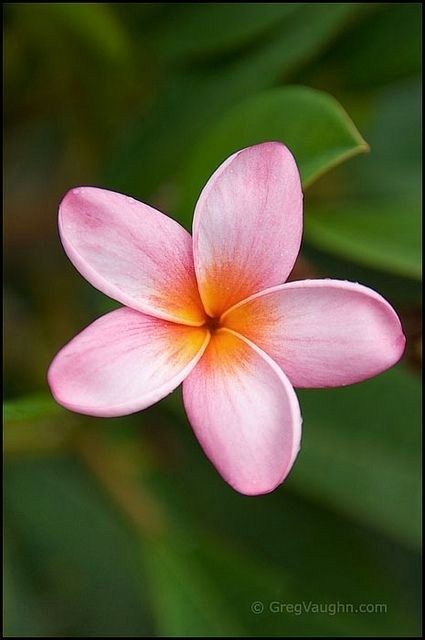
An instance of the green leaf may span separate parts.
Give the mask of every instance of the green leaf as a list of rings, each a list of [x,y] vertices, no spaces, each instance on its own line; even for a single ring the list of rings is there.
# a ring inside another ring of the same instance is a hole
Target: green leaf
[[[3,606],[4,622],[4,637],[51,637],[54,633],[53,622],[42,608],[42,598],[33,583],[30,571],[23,561],[16,544],[16,541],[10,531],[6,528],[4,543],[4,555],[3,576],[4,598]]]
[[[149,195],[175,172],[190,148],[222,112],[247,97],[281,82],[297,69],[319,54],[334,36],[345,28],[351,18],[364,10],[361,4],[339,3],[335,4],[311,3],[304,5],[279,23],[279,27],[270,38],[242,56],[223,61],[222,65],[202,65],[173,74],[162,94],[155,103],[149,115],[126,126],[126,132],[119,146],[105,168],[105,179],[111,188],[125,192],[142,199]]]
[[[107,59],[121,61],[126,59],[129,54],[130,42],[127,34],[121,23],[117,18],[112,7],[102,3],[54,3],[41,8],[45,13],[45,19],[57,21],[60,27],[69,32],[71,36],[76,36],[85,44],[97,54]]]
[[[117,512],[83,468],[71,458],[60,457],[56,459],[23,459],[18,462],[8,463],[5,484],[5,510],[14,541],[18,541],[22,556],[31,574],[36,591],[43,596],[37,613],[46,618],[55,631],[52,635],[56,637],[99,637],[116,636],[143,637],[151,635],[151,627],[146,614],[144,578],[140,568],[135,562],[140,552],[139,544]],[[20,625],[11,630],[13,635],[19,635]],[[21,616],[25,616],[25,610],[21,608]]]
[[[311,205],[305,217],[305,238],[315,248],[354,262],[398,275],[418,279],[421,275],[421,153],[419,136],[421,115],[420,110],[420,88],[416,79],[386,88],[376,99],[371,120],[366,129],[372,152],[367,157],[355,160],[349,173],[343,170],[339,182],[342,192],[338,199],[325,206],[321,203]]]
[[[57,415],[63,412],[63,409],[56,403],[52,397],[44,393],[40,393],[3,402],[3,417],[6,422],[22,422],[35,420],[46,417]]]
[[[420,309],[422,297],[422,289],[421,280],[403,277],[381,270],[372,269],[368,266],[363,266],[351,260],[347,260],[343,257],[338,257],[334,254],[326,251],[321,251],[305,240],[302,250],[302,254],[306,259],[317,271],[322,277],[326,277],[359,282],[379,292],[397,308],[404,308]]]
[[[191,155],[185,168],[182,181],[184,198],[181,208],[187,215],[192,215],[193,207],[202,187],[219,164],[227,157],[239,149],[268,140],[279,140],[285,143],[293,153],[299,166],[304,186],[307,186],[332,167],[357,154],[367,151],[367,145],[344,110],[335,99],[325,93],[308,88],[296,86],[269,90],[239,104],[223,116],[198,143]]]
[[[418,556],[371,532],[333,510],[295,493],[289,481],[273,494],[256,498],[242,497],[224,483],[202,455],[192,433],[175,417],[167,421],[166,402],[142,415],[146,417],[144,433],[139,432],[132,445],[116,442],[112,448],[98,450],[100,464],[108,451],[131,469],[139,452],[156,444],[157,465],[140,476],[130,471],[133,482],[123,497],[123,507],[135,502],[144,507],[148,496],[162,510],[162,527],[153,535],[149,533],[149,510],[138,529],[123,527],[122,517],[128,510],[112,508],[81,467],[68,459],[25,461],[8,465],[5,485],[6,513],[25,558],[31,568],[35,586],[43,593],[42,613],[47,612],[55,635],[167,635],[238,635],[251,638],[265,632],[275,637],[307,635],[341,636],[414,635],[417,631],[414,570]],[[260,600],[267,606],[273,601],[292,603],[380,602],[387,606],[387,614],[292,615],[265,613],[259,617],[251,612],[251,603]],[[122,465],[106,467],[116,483],[122,481]],[[138,495],[135,479],[143,480]],[[151,607],[148,621],[144,619],[146,607]],[[145,437],[150,430],[154,441]],[[174,452],[168,458],[166,448]]]
[[[345,388],[324,390],[305,390],[299,392],[304,430],[302,447],[289,481],[290,485],[349,516],[355,521],[363,522],[413,547],[420,545],[420,457],[419,453],[420,431],[420,381],[412,375],[397,367],[369,381]]]
[[[195,636],[203,634],[218,636],[230,634],[234,636],[243,635],[243,630],[237,622],[237,618],[228,606],[220,590],[213,583],[196,556],[196,551],[185,539],[181,540],[175,534],[164,541],[150,542],[145,548],[144,564],[150,578],[150,587],[158,631],[161,636]]]
[[[338,52],[338,56],[328,60],[331,67],[335,68],[344,85],[351,88],[374,88],[379,84],[387,84],[392,81],[420,72],[421,66],[421,17],[422,9],[419,3],[380,3],[379,11],[374,12],[367,21],[362,21],[344,40]],[[398,55],[393,55],[395,50]]]
[[[316,208],[305,216],[304,232],[306,241],[323,250],[345,259],[400,275],[420,279],[421,275],[421,236],[419,232],[421,224],[421,213],[418,203],[411,204],[406,200],[393,201],[373,200],[365,202],[361,200],[354,204],[344,201]]]
[[[235,637],[257,636],[266,631],[273,636],[284,630],[286,634],[295,634],[301,630],[310,635],[320,630],[323,635],[341,632],[341,621],[330,616],[314,617],[310,620],[305,618],[301,623],[296,615],[287,617],[284,621],[270,611],[270,603],[301,601],[302,595],[296,580],[284,567],[269,562],[263,557],[250,553],[249,549],[241,548],[226,537],[210,534],[189,521],[186,514],[180,510],[177,527],[171,527],[165,539],[144,545],[144,563],[149,579],[157,632],[162,636],[212,636],[223,635]],[[255,601],[263,603],[264,610],[260,615],[253,613],[252,606]]]
[[[286,17],[300,7],[295,4],[279,3],[226,4],[204,3],[201,5],[195,4],[179,6],[175,5],[169,7],[170,19],[166,28],[162,28],[158,35],[162,54],[173,60],[196,56],[203,56],[226,52],[248,44],[257,38],[277,27],[281,19]]]
[[[392,85],[381,91],[376,99],[371,120],[366,129],[371,148],[371,154],[358,165],[354,178],[360,192],[379,195],[384,198],[397,196],[403,199],[407,197],[410,202],[414,197],[417,203],[421,198],[421,142],[418,133],[421,129],[421,84],[419,78]]]
[[[204,611],[210,606],[216,610],[216,618],[223,614],[223,599],[230,615],[244,628],[246,638],[266,633],[272,636],[311,636],[318,631],[325,636],[370,636],[414,632],[417,628],[418,604],[415,600],[415,567],[419,555],[362,525],[357,513],[347,513],[327,497],[316,498],[313,487],[309,495],[295,486],[293,475],[299,472],[300,457],[289,479],[274,493],[253,498],[239,495],[227,486],[204,457],[189,427],[183,429],[185,420],[181,418],[174,424],[164,425],[160,442],[177,449],[179,461],[159,468],[150,484],[168,514],[167,543],[169,556],[158,568],[156,559],[151,569],[160,573],[159,584],[165,583],[167,610],[161,619],[160,632],[169,632],[171,624],[178,618],[180,634],[193,634],[191,611],[203,601],[204,636],[217,634],[217,623],[211,622],[211,611]],[[254,616],[249,606],[260,599],[266,606],[273,601],[291,603],[310,602],[365,602],[386,603],[386,615],[349,615],[339,612],[335,615],[273,615],[265,611],[263,616]],[[155,608],[159,617],[164,606],[160,586],[156,585],[153,596],[157,600]],[[322,474],[328,473],[333,460],[332,451],[323,463]],[[347,472],[339,467],[337,483],[341,485]],[[390,501],[393,514],[397,518],[399,502]],[[196,593],[189,594],[187,582],[196,587]],[[410,591],[404,589],[408,575]],[[182,593],[191,600],[183,604]],[[372,484],[367,491],[375,492]],[[308,437],[306,423],[304,439]]]
[[[307,497],[350,518],[352,522],[360,523],[384,534],[403,544],[416,548],[420,539],[420,393],[421,389],[419,379],[399,366],[363,383],[342,388],[311,390],[297,390],[303,419],[303,439],[300,453],[291,474],[276,494],[283,499],[289,489],[300,491]],[[190,459],[187,483],[195,482],[195,477],[208,471],[200,469],[204,460],[197,461],[194,453],[194,459]],[[175,396],[171,396],[162,403],[186,422]],[[221,493],[212,471],[205,480],[216,500]],[[196,491],[194,486],[190,500],[195,500]],[[265,509],[268,498],[261,497]],[[249,501],[245,501],[245,508],[249,510]],[[199,492],[204,491],[201,479]],[[179,427],[179,439],[184,431]]]

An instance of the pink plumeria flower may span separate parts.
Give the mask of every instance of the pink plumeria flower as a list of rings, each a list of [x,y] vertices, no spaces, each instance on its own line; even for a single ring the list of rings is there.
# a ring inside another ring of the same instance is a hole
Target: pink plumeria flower
[[[193,223],[193,237],[175,221],[147,205],[121,194],[93,187],[80,187],[68,191],[59,208],[59,228],[63,246],[73,264],[93,286],[124,305],[93,322],[60,351],[49,368],[48,379],[55,400],[70,410],[96,416],[120,416],[140,411],[165,397],[183,382],[183,398],[188,418],[203,449],[224,479],[236,490],[248,496],[270,492],[286,478],[300,449],[301,415],[294,387],[333,387],[365,380],[392,366],[402,355],[405,341],[400,322],[393,308],[373,290],[355,283],[329,279],[286,282],[297,257],[302,236],[302,193],[299,173],[293,156],[282,143],[268,142],[240,150],[225,161],[210,178],[197,201]]]

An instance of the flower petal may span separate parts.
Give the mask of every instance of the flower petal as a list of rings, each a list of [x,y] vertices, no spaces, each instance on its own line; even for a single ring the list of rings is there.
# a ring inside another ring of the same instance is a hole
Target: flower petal
[[[48,380],[52,393],[58,403],[73,411],[90,415],[107,417],[124,415],[144,409],[167,395],[179,385],[199,360],[209,340],[209,334],[206,329],[175,324],[123,307],[101,317],[88,326],[59,352],[51,364],[48,374]]]
[[[299,250],[302,231],[302,194],[299,173],[291,152],[283,144],[276,142],[267,142],[247,148],[233,155],[218,168],[203,190],[196,206],[193,224],[193,234],[195,267],[201,296],[206,311],[212,316],[217,316],[234,304],[267,287],[283,283],[291,271]]]
[[[400,358],[404,350],[405,340],[400,322],[393,308],[378,294],[365,286],[344,281],[327,279],[293,282],[267,290],[236,306],[221,318],[224,325],[242,334],[254,342],[282,367],[292,384],[297,387],[330,387],[351,384],[371,377],[394,365]]]
[[[206,454],[226,481],[236,490],[247,495],[255,495],[270,492],[285,479],[291,468],[299,449],[301,433],[301,417],[295,392],[284,374],[274,362],[253,344],[223,328],[213,335],[206,351],[197,366],[185,380],[183,386],[184,403],[188,416],[196,435]]]
[[[202,324],[205,316],[198,293],[194,269],[190,234],[175,221],[149,206],[124,195],[93,187],[79,187],[68,192],[62,201],[59,210],[59,228],[63,246],[73,264],[90,283],[105,294],[127,306],[168,320],[196,325]]]

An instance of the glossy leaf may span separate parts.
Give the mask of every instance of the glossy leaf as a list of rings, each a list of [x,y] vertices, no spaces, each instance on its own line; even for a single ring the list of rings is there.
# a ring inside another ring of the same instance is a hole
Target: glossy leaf
[[[45,18],[57,21],[61,28],[75,34],[80,40],[99,55],[115,60],[122,60],[127,57],[129,48],[129,40],[123,25],[116,17],[112,8],[105,4],[99,3],[76,4],[58,3],[44,8],[46,11]]]
[[[226,485],[204,459],[190,429],[184,430],[184,418],[181,423],[165,425],[161,439],[173,447],[179,442],[179,462],[157,471],[150,485],[166,508],[170,518],[169,543],[173,555],[178,557],[179,569],[174,572],[171,567],[161,566],[162,581],[168,579],[168,588],[176,589],[175,598],[179,599],[182,581],[187,579],[187,572],[193,572],[192,583],[201,584],[200,570],[205,577],[202,592],[209,603],[214,601],[206,595],[217,585],[247,633],[260,633],[266,630],[272,635],[311,635],[320,628],[323,634],[374,635],[416,628],[415,611],[417,604],[407,591],[400,597],[399,585],[404,571],[410,571],[417,558],[416,554],[404,549],[384,535],[376,535],[358,514],[345,512],[328,497],[318,499],[313,486],[308,496],[295,482],[295,474],[300,472],[298,460],[291,476],[277,492],[260,498],[243,498]],[[271,601],[292,602],[382,602],[387,604],[387,613],[372,615],[293,615],[273,615],[266,611],[263,617],[253,615],[249,607],[254,600],[263,600],[266,605]],[[186,606],[187,620],[181,615],[179,629],[182,635],[192,633],[189,602]],[[332,462],[332,456],[321,464],[321,472],[326,475]],[[345,484],[343,472],[339,467],[338,484]],[[204,486],[208,486],[208,503],[205,502]],[[213,626],[208,626],[209,633],[217,633]],[[384,565],[391,575],[381,572]],[[396,514],[399,505],[391,505]],[[219,598],[216,606],[223,606]],[[170,631],[167,625],[162,631]]]
[[[343,30],[351,18],[364,10],[361,4],[338,3],[333,5],[324,3],[307,3],[284,20],[270,38],[242,56],[223,61],[222,65],[183,69],[175,73],[163,90],[151,112],[142,120],[138,116],[133,124],[126,124],[125,133],[115,153],[105,168],[105,178],[111,188],[131,194],[142,199],[147,197],[177,169],[191,147],[223,111],[254,93],[281,82],[297,69],[319,54],[338,32]]]
[[[32,569],[33,580],[40,591],[42,584],[43,598],[38,611],[56,627],[56,635],[70,637],[85,635],[99,637],[111,635],[138,636],[150,635],[151,628],[145,614],[144,595],[145,589],[140,568],[136,569],[134,562],[139,548],[123,521],[81,466],[70,458],[59,458],[55,460],[24,460],[8,465],[6,486],[7,498],[5,505],[9,525],[18,540],[27,563]],[[12,635],[17,635],[17,628],[10,629]]]
[[[302,254],[322,277],[326,277],[352,281],[361,283],[379,292],[397,309],[402,309],[408,307],[415,309],[420,308],[422,296],[422,286],[420,280],[399,276],[380,269],[373,269],[369,266],[365,266],[346,260],[344,256],[338,257],[333,253],[317,249],[305,239]]]
[[[380,84],[384,85],[395,80],[420,72],[421,66],[421,8],[419,3],[380,3],[379,10],[374,12],[368,19],[360,22],[345,39],[339,52],[338,60],[329,59],[329,63],[340,76],[344,85],[359,88],[373,88]],[[397,51],[397,55],[393,55],[393,51]]]
[[[357,205],[344,201],[311,211],[306,217],[304,231],[306,241],[323,250],[357,263],[413,278],[421,278],[421,238],[418,232],[421,222],[421,213],[419,205],[411,204],[408,200],[390,201],[375,200],[367,201],[360,200]]]
[[[30,571],[23,561],[11,532],[6,530],[5,535],[3,573],[4,596],[3,607],[4,624],[3,631],[6,637],[50,637],[54,632],[53,620],[49,619],[47,612],[42,610],[42,599],[33,584]]]
[[[173,538],[169,537],[167,541],[147,544],[144,562],[150,578],[151,591],[154,603],[153,611],[156,615],[157,631],[160,635],[166,637],[170,635],[185,636],[195,636],[207,632],[216,636],[230,634],[237,636],[242,635],[244,629],[237,623],[237,616],[231,612],[221,592],[211,580],[197,558],[188,559],[193,553],[191,546]]]
[[[198,194],[210,175],[223,160],[239,149],[268,140],[278,140],[285,143],[295,156],[301,175],[304,186],[307,186],[332,167],[357,154],[367,151],[368,147],[347,114],[335,99],[325,93],[308,88],[295,86],[270,90],[240,104],[232,109],[219,120],[197,144],[186,165],[183,178],[184,201],[181,208],[189,215],[193,209]]]
[[[305,240],[318,249],[352,261],[357,264],[367,266],[405,277],[421,279],[421,179],[420,142],[417,133],[420,128],[420,91],[418,83],[414,80],[392,86],[381,92],[376,102],[371,119],[366,129],[367,138],[371,146],[371,153],[366,157],[353,162],[352,171],[342,173],[342,192],[337,200],[323,205],[312,203],[305,218]]]
[[[41,393],[5,401],[3,407],[3,417],[6,422],[23,422],[56,415],[63,413],[63,409],[57,404],[49,394],[45,393]]]
[[[221,54],[248,44],[256,39],[278,28],[280,20],[284,19],[298,8],[296,4],[284,3],[269,3],[261,4],[255,3],[243,5],[231,4],[202,3],[181,6],[177,5],[168,7],[173,16],[167,26],[160,31],[159,38],[162,53],[171,59],[183,59],[194,56],[198,57],[208,55]]]
[[[297,390],[303,417],[303,435],[300,454],[290,475],[277,493],[283,496],[292,487],[306,496],[347,516],[354,522],[361,523],[414,548],[418,546],[420,539],[420,462],[418,444],[420,433],[420,381],[400,364],[391,370],[363,383],[335,389]],[[163,403],[185,422],[178,398],[174,394]],[[202,459],[193,470],[194,461],[190,462],[191,470],[187,475],[201,473]],[[268,497],[263,500],[264,508],[268,508]],[[249,500],[244,500],[245,508],[249,509]]]
[[[292,476],[292,485],[307,495],[348,515],[355,521],[363,522],[410,545],[417,546],[420,542],[420,457],[417,445],[420,434],[420,383],[413,375],[405,372],[400,366],[367,382],[342,389],[298,391],[303,414],[304,433],[301,456]]]

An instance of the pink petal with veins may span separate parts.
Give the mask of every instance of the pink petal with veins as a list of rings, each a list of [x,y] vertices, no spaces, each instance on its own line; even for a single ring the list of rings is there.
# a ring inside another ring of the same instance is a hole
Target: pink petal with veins
[[[95,321],[68,343],[56,356],[49,369],[48,380],[53,394],[58,403],[73,411],[80,413],[105,417],[126,415],[148,407],[173,391],[191,371],[201,356],[210,337],[206,329],[175,324],[123,307],[105,315]]]
[[[350,384],[367,379],[393,366],[400,358],[404,350],[405,340],[400,322],[396,313],[386,300],[369,288],[355,283],[328,279],[322,280],[307,280],[289,283],[263,291],[228,311],[222,319],[223,324],[250,339],[276,361],[295,387],[330,387]]]
[[[291,469],[299,449],[301,434],[301,419],[298,402],[294,390],[285,375],[275,363],[255,346],[225,328],[214,334],[201,360],[183,383],[184,402],[189,420],[203,449],[224,479],[235,489],[243,494],[254,495],[270,492],[283,481]]]
[[[299,250],[302,231],[302,196],[299,172],[292,154],[282,143],[268,142],[253,146],[238,152],[225,161],[208,181],[201,194],[195,209],[193,231],[194,261],[201,297],[208,315],[218,316],[229,307],[250,295],[271,286],[283,283],[292,269]]]
[[[79,187],[68,192],[62,201],[59,210],[59,228],[63,246],[73,264],[90,283],[105,294],[127,306],[167,320],[196,325],[202,324],[205,316],[199,296],[195,277],[190,234],[175,221],[149,206],[127,196],[95,187]]]

